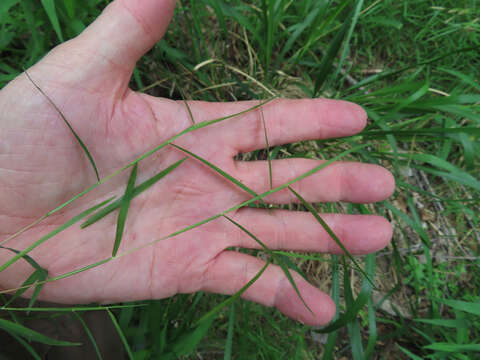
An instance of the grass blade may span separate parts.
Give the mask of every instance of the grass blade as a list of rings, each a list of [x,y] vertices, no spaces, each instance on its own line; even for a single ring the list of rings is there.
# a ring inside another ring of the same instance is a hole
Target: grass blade
[[[133,191],[132,195],[132,199],[139,195],[148,189],[161,179],[167,175],[171,172],[188,158],[184,158],[166,168],[155,175],[151,178],[145,181],[136,187]],[[102,208],[85,221],[85,222],[81,224],[81,228],[84,228],[98,221],[112,212],[121,206],[123,199],[123,197]]]
[[[32,286],[39,278],[39,272],[36,270],[24,281],[21,288],[17,290],[13,296],[9,299],[2,308],[8,307],[8,305],[9,305],[13,302]]]
[[[85,322],[82,318],[77,312],[73,312],[74,315],[81,324],[84,329],[94,348],[97,355],[98,359],[103,360],[103,358],[97,344],[93,335]]]
[[[273,187],[272,167],[271,162],[270,152],[270,148],[267,133],[266,125],[264,117],[263,111],[264,110],[260,109],[261,116],[264,132],[266,146],[267,158],[269,173],[269,177],[270,189],[274,188]]]
[[[44,236],[25,249],[21,251],[11,258],[6,262],[0,266],[0,272],[4,270],[34,249],[43,243],[51,238],[84,218],[99,208],[103,206],[109,202],[113,199],[113,197],[96,205],[84,211],[63,224],[52,231],[48,234]]]
[[[228,328],[227,337],[224,354],[224,360],[231,360],[232,352],[233,339],[235,320],[235,302],[233,302],[230,307],[230,312],[229,317]]]
[[[124,334],[112,312],[107,308],[106,310],[110,317],[112,322],[118,333],[127,353],[130,360],[134,360],[134,357],[129,345]]]
[[[42,5],[45,11],[46,12],[51,23],[53,28],[57,35],[59,39],[63,44],[64,41],[63,35],[62,33],[57,14],[55,6],[55,1],[53,0],[41,0]]]
[[[42,359],[38,353],[36,351],[29,343],[19,336],[15,334],[11,333],[9,335],[11,336],[21,344],[30,354],[36,360],[42,360]]]
[[[307,202],[304,198],[289,186],[288,188],[301,202],[314,217],[329,235],[337,244],[348,258],[353,262],[357,270],[362,273],[363,276],[374,286],[373,282],[365,271],[361,267],[355,259],[345,247],[340,240],[327,224],[321,217],[313,207],[312,205]]]
[[[48,101],[54,108],[61,117],[76,139],[86,155],[90,162],[94,170],[97,180],[100,181],[99,173],[97,167],[93,158],[87,147],[75,131],[64,115],[49,96],[35,83],[26,70],[24,72],[28,79],[34,86]],[[42,0],[43,4],[46,0]]]
[[[249,194],[255,197],[258,197],[258,194],[238,180],[221,169],[216,166],[205,159],[199,156],[180,146],[175,144],[170,144],[174,147],[182,151],[200,161],[218,173],[222,176],[236,185]]]
[[[0,318],[0,329],[2,329],[9,333],[12,333],[20,336],[28,340],[38,342],[49,345],[60,346],[77,346],[82,344],[80,343],[75,343],[66,341],[62,341],[53,339],[19,324]]]
[[[469,351],[480,352],[480,344],[458,344],[442,342],[438,342],[431,344],[423,347],[423,348],[431,350],[439,351],[444,352],[456,352],[454,353]]]
[[[279,256],[278,256],[271,250],[260,240],[243,226],[224,214],[224,218],[225,218],[236,226],[238,227],[250,237],[253,239],[276,261],[282,269],[295,291],[298,296],[306,308],[313,314],[313,312],[304,300],[288,268]]]
[[[24,255],[22,256],[35,270],[40,271],[47,271],[39,265],[34,259],[27,255]],[[18,254],[21,252],[18,250],[6,247],[0,246],[0,248],[8,250],[13,252],[17,254]]]
[[[331,42],[321,62],[315,75],[314,90],[314,97],[318,96],[327,78],[331,71],[335,57],[336,57],[340,49],[348,29],[350,25],[351,14],[345,21]]]
[[[118,215],[116,233],[115,237],[115,241],[112,253],[112,257],[115,257],[118,251],[122,238],[126,220],[131,200],[133,197],[133,190],[135,186],[138,168],[137,162],[133,167],[128,182],[122,202],[120,206],[120,210]]]

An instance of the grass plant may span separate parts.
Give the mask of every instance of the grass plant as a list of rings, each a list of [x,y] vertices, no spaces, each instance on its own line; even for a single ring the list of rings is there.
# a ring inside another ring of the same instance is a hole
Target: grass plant
[[[284,208],[321,213],[377,213],[386,216],[396,227],[392,244],[378,254],[357,257],[272,251],[265,247],[253,252],[282,265],[286,274],[293,268],[331,295],[338,306],[336,318],[325,328],[315,329],[293,322],[275,311],[239,299],[240,292],[231,297],[199,293],[112,307],[83,306],[50,310],[57,314],[70,312],[72,317],[83,311],[107,311],[131,359],[181,358],[188,359],[327,359],[348,358],[475,359],[480,351],[480,256],[480,170],[480,59],[477,52],[480,47],[479,2],[475,0],[445,0],[438,6],[427,0],[304,1],[266,0],[257,3],[248,1],[181,0],[166,36],[138,63],[130,87],[157,96],[171,97],[184,102],[193,125],[110,175],[32,223],[32,227],[130,167],[132,175],[124,195],[84,211],[26,249],[10,249],[13,258],[0,266],[1,272],[20,258],[30,263],[34,272],[12,296],[18,296],[30,286],[38,290],[27,308],[12,308],[5,297],[0,312],[0,328],[18,341],[32,358],[39,358],[34,342],[66,346],[73,344],[51,339],[22,325],[26,319],[41,315],[43,310],[34,304],[43,283],[64,278],[127,255],[136,249],[117,254],[129,201],[182,165],[182,159],[136,187],[134,172],[139,162],[186,134],[236,115],[196,124],[186,99],[211,101],[266,99],[248,111],[259,109],[273,96],[342,98],[365,106],[370,120],[366,129],[357,136],[269,147],[267,125],[263,119],[266,149],[239,156],[244,160],[267,160],[271,188],[260,195],[197,155],[179,148],[248,193],[251,199],[201,222],[168,235],[175,236],[228,213],[238,208],[261,202],[265,196],[281,190],[341,158],[380,164],[393,171],[398,186],[394,197],[381,203],[367,206],[342,204],[309,204],[304,201]],[[0,6],[0,88],[42,57],[52,47],[80,33],[109,1],[4,0]],[[117,209],[121,214],[112,257],[51,279],[28,253],[69,226],[86,219],[82,227],[91,225]],[[331,160],[286,184],[274,187],[271,159],[297,157]],[[83,326],[91,342],[95,345],[95,335]],[[0,242],[3,246],[27,228]],[[243,227],[255,240],[255,228]],[[264,267],[241,291],[260,277]]]

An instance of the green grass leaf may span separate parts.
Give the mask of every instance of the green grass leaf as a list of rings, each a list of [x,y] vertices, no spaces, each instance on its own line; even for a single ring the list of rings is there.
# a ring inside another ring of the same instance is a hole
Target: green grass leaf
[[[274,188],[273,187],[272,165],[271,163],[270,148],[267,134],[267,130],[265,121],[263,111],[264,110],[260,109],[261,116],[264,132],[266,147],[267,158],[269,174],[269,179],[270,189]]]
[[[43,243],[84,218],[99,208],[100,208],[109,202],[114,198],[112,197],[86,210],[69,220],[35,242],[31,245],[25,249],[19,252],[14,256],[0,266],[0,272],[5,270],[11,265],[26,255],[31,251]]]
[[[231,360],[232,356],[232,351],[233,339],[235,320],[235,302],[233,302],[230,307],[229,320],[228,324],[227,337],[224,353],[224,360]]]
[[[99,360],[103,360],[103,358],[96,342],[94,337],[92,333],[83,319],[77,312],[73,312],[74,315],[80,323],[84,329],[87,335],[93,346]]]
[[[34,86],[48,101],[52,105],[56,111],[61,117],[64,122],[70,130],[81,147],[89,160],[94,170],[97,180],[100,181],[99,173],[97,167],[93,158],[87,147],[75,131],[64,115],[61,111],[49,96],[35,83],[26,70],[24,72],[28,79]],[[47,1],[42,0],[42,3]],[[52,1],[46,0],[50,2]]]
[[[44,9],[47,14],[52,26],[56,33],[59,39],[62,44],[64,42],[64,38],[61,29],[56,9],[55,2],[54,0],[41,0],[42,5]]]
[[[112,253],[112,257],[115,257],[118,251],[122,238],[124,230],[126,220],[131,200],[133,197],[133,190],[135,186],[138,168],[137,162],[133,167],[131,172],[122,202],[120,208],[117,220],[117,226],[116,230],[115,241]]]
[[[187,158],[183,158],[166,168],[161,171],[149,179],[145,181],[133,189],[132,198],[134,198],[142,193],[148,189],[183,163]],[[112,212],[121,206],[124,197],[122,197],[104,207],[90,217],[83,223],[81,224],[81,228],[84,228],[98,221]]]
[[[480,352],[480,344],[458,344],[442,342],[437,342],[423,347],[426,349],[433,350],[443,352],[455,353],[464,352]]]
[[[245,185],[240,181],[205,159],[199,156],[180,146],[175,144],[170,145],[178,149],[200,161],[228,180],[236,185],[249,194],[255,197],[258,197],[258,194]]]
[[[344,253],[354,264],[356,269],[374,286],[373,282],[365,271],[361,267],[356,260],[346,248],[340,240],[328,225],[321,217],[311,204],[310,204],[299,194],[288,185],[288,188],[301,202],[307,209],[315,218],[323,228],[341,249]]]
[[[350,21],[353,14],[352,12],[348,19],[345,19],[342,26],[336,33],[321,61],[315,74],[314,89],[314,97],[318,96],[325,82],[332,70],[333,63],[335,59],[339,52],[350,25]]]
[[[38,342],[49,345],[60,346],[77,346],[82,344],[72,342],[56,340],[46,336],[40,333],[30,329],[22,325],[0,318],[0,329],[4,330],[8,333],[16,334],[30,341]]]
[[[445,299],[435,299],[435,300],[452,308],[456,310],[462,311],[471,314],[475,315],[480,316],[480,302],[469,302],[457,300]]]
[[[106,310],[111,319],[112,322],[118,333],[124,347],[130,360],[134,360],[135,359],[132,352],[124,333],[120,327],[113,313],[107,308]]]
[[[243,226],[224,214],[224,218],[225,218],[239,228],[258,243],[264,250],[268,254],[276,261],[283,271],[288,280],[294,289],[297,295],[307,309],[313,314],[314,314],[303,298],[288,268],[281,258],[278,256],[259,239]]]

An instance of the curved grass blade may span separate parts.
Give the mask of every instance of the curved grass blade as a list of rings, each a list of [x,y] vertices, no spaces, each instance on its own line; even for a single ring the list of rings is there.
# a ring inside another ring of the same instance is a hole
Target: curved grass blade
[[[24,72],[29,80],[34,86],[48,101],[54,108],[61,117],[74,136],[85,153],[91,164],[94,170],[97,180],[100,181],[99,173],[97,167],[93,158],[91,154],[84,143],[75,131],[68,121],[64,115],[49,96],[35,83],[26,70]]]
[[[94,348],[97,355],[98,359],[103,360],[103,358],[97,344],[93,335],[85,322],[79,314],[75,312],[73,312],[74,315],[81,324],[84,329]]]
[[[23,346],[30,354],[36,360],[42,360],[42,359],[38,353],[36,351],[29,343],[19,336],[15,334],[11,333],[9,335],[11,336]]]
[[[258,243],[264,250],[266,252],[277,262],[282,269],[289,282],[290,282],[296,293],[304,305],[310,312],[310,313],[314,314],[303,298],[288,268],[285,264],[282,259],[271,250],[260,240],[243,226],[224,214],[224,218],[225,218],[239,228]]]
[[[245,285],[238,291],[233,295],[229,297],[229,298],[218,305],[213,309],[206,314],[201,317],[194,325],[194,327],[206,321],[210,320],[224,307],[229,305],[239,298],[253,283],[257,281],[259,277],[260,277],[270,264],[271,260],[269,259],[260,271]]]
[[[351,254],[345,247],[340,240],[327,224],[321,217],[313,207],[312,205],[307,202],[304,198],[289,186],[288,188],[301,202],[314,217],[329,235],[337,244],[348,258],[353,262],[357,270],[362,273],[363,276],[374,286],[373,282],[365,271],[361,267],[355,259]]]
[[[47,271],[39,265],[35,260],[28,255],[23,255],[22,257],[36,270],[43,271]],[[20,252],[20,251],[15,249],[2,246],[0,246],[0,248],[8,250],[17,254],[21,253]]]
[[[106,310],[110,317],[113,324],[116,329],[127,352],[129,359],[134,360],[134,358],[133,354],[124,334],[112,312],[107,308]]]
[[[221,169],[216,166],[205,159],[176,144],[172,144],[170,145],[182,151],[200,161],[209,167],[222,176],[236,185],[249,194],[255,197],[258,197],[258,194],[238,180]],[[262,198],[259,200],[263,202]]]
[[[132,195],[132,199],[144,192],[161,179],[167,175],[171,172],[188,158],[184,158],[166,168],[155,175],[134,188]],[[83,223],[81,224],[81,228],[84,228],[98,221],[112,212],[121,206],[124,196],[101,209],[90,217]]]
[[[264,132],[266,146],[267,158],[269,173],[269,177],[270,189],[274,188],[273,187],[272,167],[270,153],[270,148],[267,133],[266,125],[264,117],[263,111],[264,110],[260,109],[261,116]]]
[[[93,212],[99,208],[103,206],[109,202],[114,198],[112,197],[84,211],[63,224],[52,231],[48,234],[44,236],[25,249],[19,252],[14,256],[8,260],[2,265],[0,267],[0,272],[4,270],[34,249],[43,243],[64,230],[86,217]]]
[[[112,253],[112,257],[115,257],[118,251],[122,238],[126,220],[131,200],[133,197],[133,190],[135,185],[138,169],[138,164],[136,163],[133,167],[131,172],[123,199],[121,204],[120,209],[117,220],[117,226],[116,230],[115,241]]]
[[[2,329],[9,333],[12,333],[20,336],[28,340],[38,342],[49,345],[60,346],[76,346],[81,345],[81,343],[77,343],[53,339],[19,324],[0,318],[0,329]]]

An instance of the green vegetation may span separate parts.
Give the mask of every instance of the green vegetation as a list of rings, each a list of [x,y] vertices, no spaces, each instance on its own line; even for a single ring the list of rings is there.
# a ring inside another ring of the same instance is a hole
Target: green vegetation
[[[285,272],[294,269],[331,294],[338,305],[337,319],[324,329],[313,329],[288,319],[276,311],[235,298],[199,293],[119,307],[87,309],[80,307],[49,313],[53,323],[61,311],[75,319],[85,311],[107,311],[130,358],[140,359],[174,358],[197,359],[333,359],[342,358],[470,359],[480,356],[480,161],[480,3],[476,0],[445,0],[439,5],[427,0],[306,1],[264,0],[258,2],[234,0],[181,0],[177,5],[175,16],[166,35],[137,65],[131,87],[156,96],[213,101],[269,99],[273,96],[296,98],[320,96],[350,100],[366,107],[370,121],[363,133],[352,137],[268,147],[268,132],[265,128],[266,150],[241,155],[243,160],[302,157],[328,160],[337,157],[380,164],[393,171],[398,186],[392,199],[373,205],[330,204],[292,205],[287,208],[309,211],[353,213],[377,213],[386,216],[396,226],[392,244],[377,254],[358,258],[355,263],[348,257],[275,251],[254,251],[281,265]],[[67,1],[3,0],[0,7],[0,87],[37,61],[54,46],[80,33],[100,12],[108,0]],[[33,307],[38,292],[25,310],[1,309],[0,327],[14,338],[35,358],[35,342],[65,346],[71,344],[52,339],[21,325],[28,319],[43,315]],[[181,165],[180,161],[135,188],[135,176],[121,199],[95,206],[65,223],[59,231],[91,215],[85,227],[120,207],[126,216],[129,200]],[[25,283],[39,290],[47,274],[28,254],[28,249],[14,255],[0,270],[21,259],[29,262],[37,271]],[[196,124],[191,114],[193,124],[184,133],[209,125]],[[239,182],[219,169],[213,169],[234,183]],[[95,337],[82,322],[89,339],[95,344]],[[49,234],[33,245],[38,246],[53,235]],[[133,167],[149,153],[123,168]],[[258,200],[277,189],[253,197]],[[121,242],[121,230],[114,247]],[[118,225],[123,230],[124,215]]]

